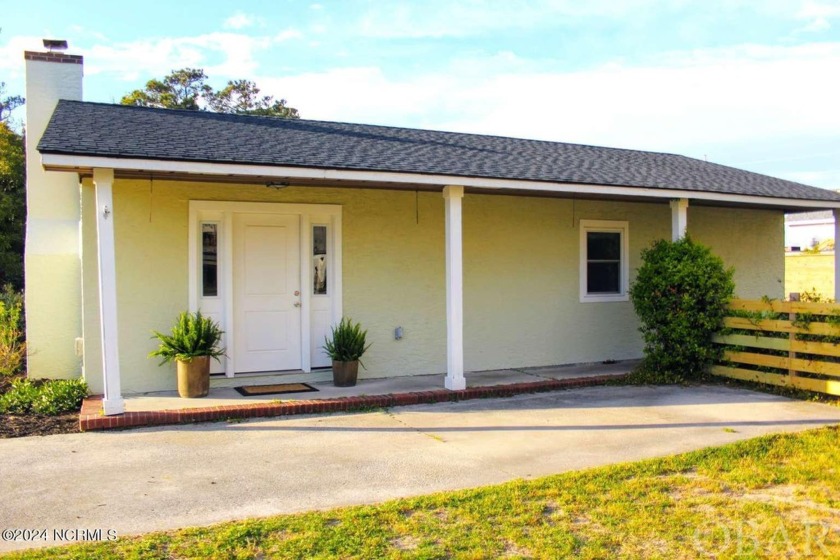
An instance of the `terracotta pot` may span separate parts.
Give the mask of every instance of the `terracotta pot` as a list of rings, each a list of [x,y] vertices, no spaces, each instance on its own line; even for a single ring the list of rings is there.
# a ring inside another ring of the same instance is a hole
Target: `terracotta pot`
[[[188,362],[176,360],[177,366],[178,391],[180,396],[184,398],[195,398],[208,396],[209,390],[209,381],[210,359],[208,355],[194,358]]]
[[[335,386],[340,387],[345,387],[356,386],[358,371],[359,360],[347,362],[332,360],[332,368],[334,383]]]

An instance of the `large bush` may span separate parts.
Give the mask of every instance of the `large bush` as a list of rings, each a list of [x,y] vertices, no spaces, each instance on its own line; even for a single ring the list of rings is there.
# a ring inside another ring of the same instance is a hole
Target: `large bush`
[[[642,252],[643,263],[630,290],[631,298],[640,322],[645,345],[644,359],[637,373],[637,377],[645,381],[676,382],[699,379],[705,376],[708,367],[719,355],[719,350],[711,341],[711,336],[722,328],[727,305],[734,292],[733,269],[727,269],[720,258],[716,256],[706,247],[687,238],[674,242],[659,240]]]

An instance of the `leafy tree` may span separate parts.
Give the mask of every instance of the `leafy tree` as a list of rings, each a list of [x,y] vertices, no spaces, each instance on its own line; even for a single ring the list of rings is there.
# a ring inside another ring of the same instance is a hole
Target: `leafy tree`
[[[121,103],[125,105],[193,110],[206,110],[220,113],[245,114],[291,118],[300,118],[297,109],[287,106],[285,99],[275,100],[273,96],[260,94],[260,90],[255,83],[248,80],[230,80],[225,87],[217,91],[206,83],[208,78],[202,69],[183,68],[185,69],[175,70],[161,80],[153,79],[147,82],[145,89],[132,91],[121,99]]]
[[[4,123],[7,122],[12,111],[18,107],[24,104],[24,99],[20,96],[5,96],[5,90],[6,86],[5,82],[0,82],[0,122]]]
[[[9,121],[12,111],[24,104],[24,98],[18,95],[6,96],[6,82],[0,82],[0,285],[11,285],[14,290],[21,290],[24,284],[23,265],[26,210],[25,142],[23,136],[13,129]]]
[[[297,109],[286,106],[286,99],[275,100],[271,95],[260,96],[260,90],[255,83],[247,80],[231,81],[222,89],[213,93],[206,98],[210,110],[221,113],[248,114],[266,116],[275,116],[289,118],[300,118]]]
[[[121,104],[151,107],[196,110],[200,109],[199,101],[213,92],[212,88],[206,84],[207,77],[202,69],[185,68],[173,72],[161,80],[153,79],[148,81],[144,90],[135,90],[121,99]]]
[[[723,261],[704,246],[687,237],[675,242],[660,240],[642,252],[643,263],[629,293],[641,324],[640,328],[645,342],[644,359],[635,376],[638,382],[679,382],[704,378],[709,365],[719,356],[720,350],[712,341],[712,336],[722,328],[728,304],[734,293],[733,269],[725,267]]]
[[[22,136],[18,134],[5,122],[0,122],[0,284],[10,283],[17,289],[23,288],[23,261],[26,206],[24,141]]]

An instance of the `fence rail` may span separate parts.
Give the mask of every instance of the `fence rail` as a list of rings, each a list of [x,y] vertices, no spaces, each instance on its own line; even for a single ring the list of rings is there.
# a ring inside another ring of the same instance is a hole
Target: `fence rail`
[[[833,395],[840,396],[840,304],[791,301],[733,300],[729,306],[731,314],[724,320],[725,332],[714,336],[714,342],[724,346],[722,361],[712,366],[711,372],[716,375],[743,380],[796,388]]]

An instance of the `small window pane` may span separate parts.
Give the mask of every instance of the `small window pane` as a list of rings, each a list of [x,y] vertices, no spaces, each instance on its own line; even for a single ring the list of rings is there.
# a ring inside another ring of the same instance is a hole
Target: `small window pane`
[[[617,261],[613,262],[591,262],[587,263],[587,292],[591,294],[599,294],[610,293],[615,294],[620,293],[620,262]]]
[[[313,226],[313,294],[318,295],[326,295],[328,292],[327,275],[327,226]]]
[[[203,297],[213,297],[218,295],[218,272],[217,249],[218,245],[217,228],[217,224],[205,223],[202,226],[202,293]]]
[[[620,233],[616,232],[587,232],[587,258],[589,261],[596,260],[619,260],[621,251],[620,246]]]

